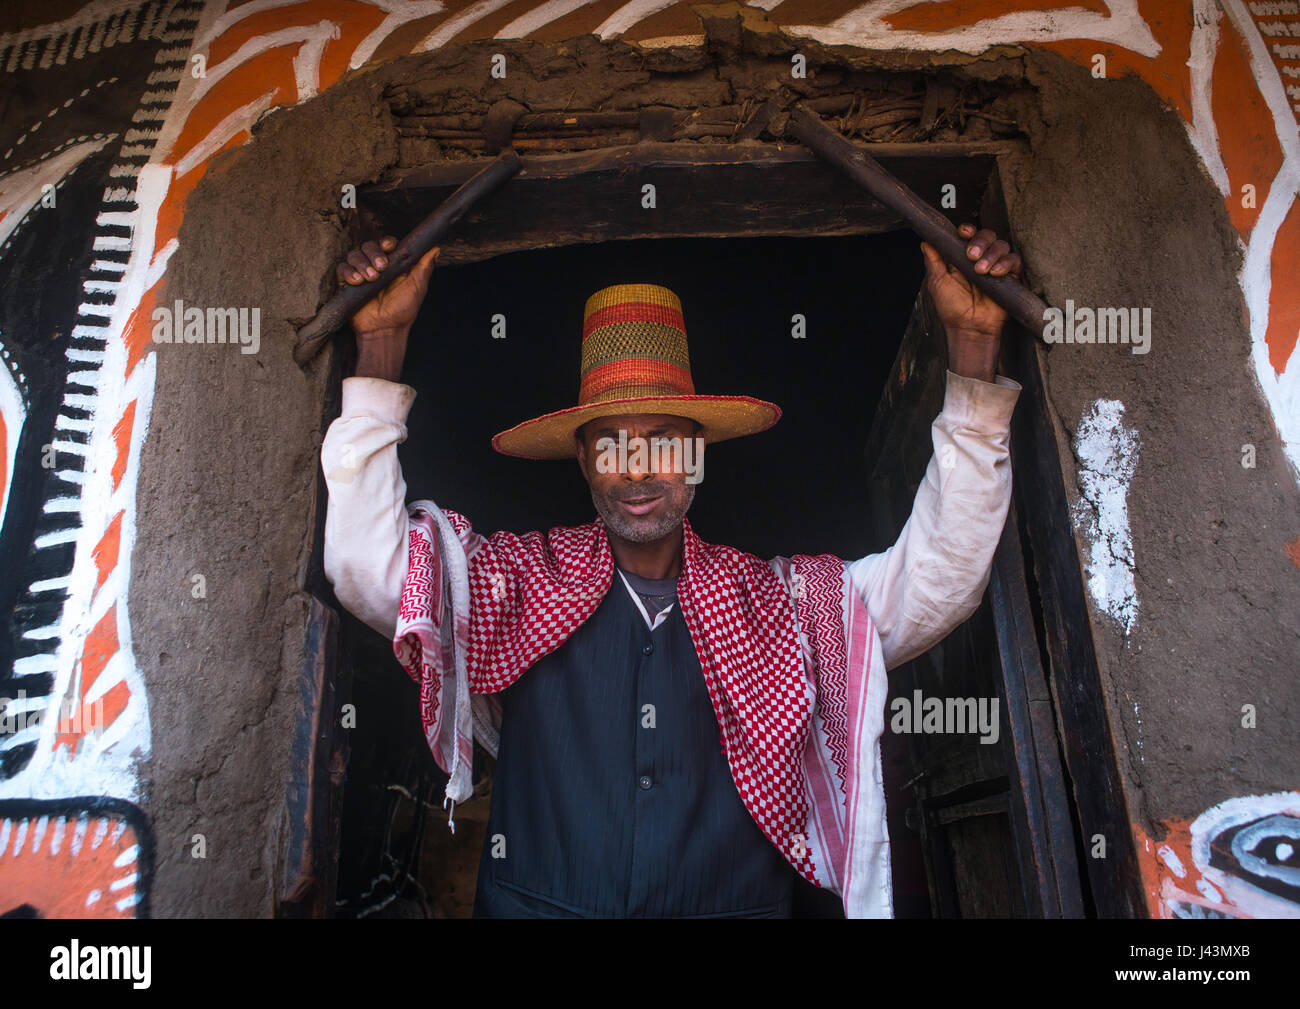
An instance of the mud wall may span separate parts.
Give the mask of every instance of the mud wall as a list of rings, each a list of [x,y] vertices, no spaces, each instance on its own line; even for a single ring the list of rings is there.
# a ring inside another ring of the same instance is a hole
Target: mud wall
[[[1151,309],[1150,344],[1055,344],[1042,353],[1092,615],[1092,627],[1135,832],[1154,913],[1280,913],[1299,895],[1280,886],[1300,778],[1300,753],[1288,742],[1300,705],[1293,672],[1300,649],[1300,582],[1286,546],[1295,536],[1300,498],[1258,387],[1246,333],[1247,315],[1236,279],[1243,256],[1225,211],[1175,115],[1139,80],[1102,81],[1054,56],[1036,53],[1026,64],[1041,99],[1041,115],[1031,126],[1033,157],[1008,172],[1008,203],[1015,234],[1049,305]],[[1209,863],[1209,848],[1244,827],[1277,816],[1258,864]]]

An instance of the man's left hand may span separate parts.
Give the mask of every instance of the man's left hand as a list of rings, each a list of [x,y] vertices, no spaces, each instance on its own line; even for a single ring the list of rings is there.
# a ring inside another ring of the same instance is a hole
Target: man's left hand
[[[981,292],[955,267],[948,264],[932,246],[922,241],[921,247],[926,263],[928,288],[947,335],[950,371],[988,382],[994,381],[1003,327],[1007,313],[989,297]],[[973,224],[965,223],[958,228],[958,233],[967,240],[966,255],[974,264],[975,272],[995,277],[1020,275],[1021,257],[990,229],[978,230]]]

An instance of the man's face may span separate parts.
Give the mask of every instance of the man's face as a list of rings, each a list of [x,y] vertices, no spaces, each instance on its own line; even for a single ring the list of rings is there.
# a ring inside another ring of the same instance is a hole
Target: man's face
[[[694,421],[678,416],[655,414],[609,416],[588,422],[575,435],[579,465],[590,487],[593,503],[609,531],[623,540],[642,543],[659,541],[678,529],[693,500],[696,484],[688,480],[690,463],[697,458],[694,444],[689,444],[698,427]],[[679,451],[672,455],[658,439],[672,439]],[[637,453],[638,438],[650,448],[649,453]],[[619,452],[620,442],[627,450]]]

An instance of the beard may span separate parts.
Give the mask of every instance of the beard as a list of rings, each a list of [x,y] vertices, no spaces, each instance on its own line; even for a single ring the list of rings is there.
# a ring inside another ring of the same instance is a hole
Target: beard
[[[694,484],[671,485],[664,484],[657,488],[663,495],[659,513],[647,516],[629,516],[618,507],[619,497],[601,497],[593,487],[591,493],[593,504],[609,532],[625,541],[640,543],[656,542],[667,537],[679,528],[694,498],[696,488]],[[644,493],[644,487],[637,492]]]

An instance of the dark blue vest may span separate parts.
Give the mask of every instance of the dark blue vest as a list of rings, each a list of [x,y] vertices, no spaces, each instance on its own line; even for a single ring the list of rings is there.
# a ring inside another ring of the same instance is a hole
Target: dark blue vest
[[[502,695],[503,721],[487,834],[479,868],[474,917],[789,917],[795,872],[757,827],[740,799],[721,748],[719,728],[689,633],[678,606],[651,632],[617,574],[601,606],[559,649],[540,660]]]

